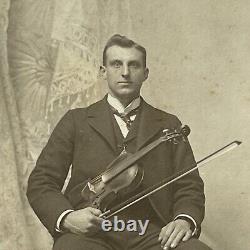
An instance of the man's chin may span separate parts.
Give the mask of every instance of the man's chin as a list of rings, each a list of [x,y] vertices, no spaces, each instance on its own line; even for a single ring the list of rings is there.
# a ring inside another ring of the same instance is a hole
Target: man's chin
[[[139,95],[134,93],[135,92],[127,91],[123,91],[121,93],[120,91],[117,95],[117,98],[122,99],[129,99],[129,100],[133,99]]]

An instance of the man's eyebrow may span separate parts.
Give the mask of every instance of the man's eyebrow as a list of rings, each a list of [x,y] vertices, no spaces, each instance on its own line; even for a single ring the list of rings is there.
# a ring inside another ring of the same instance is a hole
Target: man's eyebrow
[[[114,59],[110,61],[110,64],[118,63],[122,63],[122,61],[118,59]]]
[[[131,60],[127,62],[129,63],[127,64],[131,65],[135,65],[140,66],[142,63],[141,64],[140,60]],[[113,59],[109,62],[110,65],[117,64],[115,63],[123,64],[123,61],[119,59]]]
[[[138,60],[132,60],[128,62],[130,63],[128,64],[134,64],[141,65],[141,62]]]

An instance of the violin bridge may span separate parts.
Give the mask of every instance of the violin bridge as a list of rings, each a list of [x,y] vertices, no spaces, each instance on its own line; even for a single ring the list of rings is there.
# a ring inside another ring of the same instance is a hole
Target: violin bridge
[[[89,181],[87,184],[90,191],[94,193],[96,193],[95,188],[94,190],[94,185],[91,185]]]
[[[126,148],[127,145],[125,144],[123,145],[123,149],[121,153],[122,154],[123,154],[127,153]]]

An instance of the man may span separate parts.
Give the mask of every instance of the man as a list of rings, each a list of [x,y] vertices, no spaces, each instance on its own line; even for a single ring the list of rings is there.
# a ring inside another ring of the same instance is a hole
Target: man
[[[87,249],[103,250],[110,249],[147,249],[151,250],[172,248],[204,250],[209,249],[206,245],[196,239],[200,232],[200,225],[204,216],[204,196],[203,183],[197,171],[177,181],[168,188],[164,189],[123,211],[118,216],[125,221],[131,219],[144,221],[149,220],[149,225],[144,235],[126,230],[122,232],[108,231],[102,230],[103,220],[100,216],[102,212],[98,209],[90,206],[84,207],[79,206],[82,198],[80,192],[79,185],[103,172],[110,163],[119,156],[123,150],[133,153],[144,147],[161,136],[163,129],[180,128],[180,122],[175,116],[156,109],[145,102],[140,96],[140,92],[143,82],[147,79],[149,71],[146,65],[146,49],[123,36],[114,35],[108,41],[103,52],[103,64],[100,68],[100,73],[108,84],[108,94],[100,101],[86,108],[71,110],[63,117],[54,130],[46,146],[43,150],[29,179],[27,195],[31,205],[41,221],[47,228],[55,240],[54,249],[70,249],[74,250]],[[191,148],[187,141],[182,141],[177,144],[170,142],[163,143],[143,157],[139,162],[144,171],[143,182],[137,190],[114,201],[117,204],[132,195],[187,167],[194,166],[195,162]],[[71,163],[72,167],[71,178],[64,194],[60,193]]]

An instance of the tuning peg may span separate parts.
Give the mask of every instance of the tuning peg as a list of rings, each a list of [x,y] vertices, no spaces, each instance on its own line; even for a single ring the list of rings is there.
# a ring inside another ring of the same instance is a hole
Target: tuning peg
[[[171,129],[167,128],[163,130],[163,133],[168,134],[171,132]]]
[[[185,125],[181,127],[181,133],[185,136],[187,137],[190,133],[191,131],[190,127],[187,125]]]

